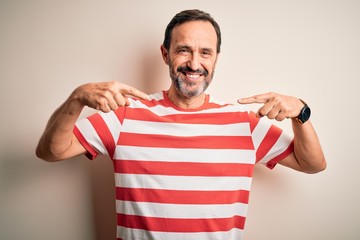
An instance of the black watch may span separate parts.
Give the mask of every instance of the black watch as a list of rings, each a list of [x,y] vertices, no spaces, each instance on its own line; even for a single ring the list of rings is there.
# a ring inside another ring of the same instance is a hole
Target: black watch
[[[295,119],[300,125],[304,123],[309,120],[311,113],[311,111],[309,107],[303,100],[299,99],[304,105],[305,106],[301,109],[300,113]]]

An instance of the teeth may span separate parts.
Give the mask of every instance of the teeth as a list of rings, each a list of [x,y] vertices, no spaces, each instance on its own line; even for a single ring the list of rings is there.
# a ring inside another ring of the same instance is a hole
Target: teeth
[[[187,74],[187,77],[192,78],[197,78],[201,76],[198,74]]]

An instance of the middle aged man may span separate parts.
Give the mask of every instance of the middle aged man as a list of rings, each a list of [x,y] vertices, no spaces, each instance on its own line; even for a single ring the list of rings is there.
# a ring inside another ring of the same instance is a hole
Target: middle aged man
[[[219,102],[204,92],[212,80],[221,45],[220,27],[209,14],[199,10],[186,10],[177,14],[168,25],[161,51],[164,62],[168,65],[172,82],[169,89],[150,96],[130,86],[117,82],[89,83],[78,87],[51,117],[37,147],[37,156],[48,161],[56,161],[71,158],[80,154],[86,154],[91,160],[99,154],[109,155],[114,164],[116,187],[117,239],[162,239],[166,240],[189,239],[242,239],[253,171],[255,164],[260,163],[272,168],[278,163],[296,170],[308,173],[315,173],[325,169],[326,163],[318,138],[309,119],[311,111],[305,102],[295,97],[271,93],[262,94],[237,100],[241,105],[236,105]],[[280,129],[272,124],[269,119],[284,120],[292,121],[294,139],[290,138]],[[101,111],[82,120],[77,119],[85,106]],[[249,112],[244,104],[259,103],[263,104],[256,113]]]

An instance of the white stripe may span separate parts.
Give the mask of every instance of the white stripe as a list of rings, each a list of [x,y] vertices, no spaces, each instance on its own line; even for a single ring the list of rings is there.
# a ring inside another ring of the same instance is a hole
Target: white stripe
[[[86,118],[83,119],[76,123],[76,125],[78,128],[90,145],[91,145],[100,153],[104,155],[108,155],[107,149],[106,149],[101,140],[99,136],[92,125],[90,121]]]
[[[208,95],[209,97],[209,103],[214,103],[220,105],[225,105],[230,104],[229,102],[225,102],[221,100],[220,100],[216,97],[215,97],[212,95]]]
[[[261,163],[265,164],[269,161],[275,157],[279,155],[287,149],[291,142],[291,138],[292,139],[290,136],[283,133],[282,133],[277,141],[261,162]]]
[[[263,140],[270,128],[271,124],[271,123],[264,118],[261,118],[254,130],[253,133],[253,138],[254,148],[257,149]]]
[[[151,93],[150,98],[154,100],[159,101],[164,99],[163,92],[157,92],[159,93],[152,94]]]
[[[127,132],[143,134],[155,134],[177,136],[250,136],[250,130],[249,123],[221,124],[223,125],[215,124],[194,124],[174,123],[154,122],[125,119],[123,125],[122,132]]]
[[[152,217],[167,218],[176,218],[197,219],[230,218],[235,215],[245,217],[246,215],[247,204],[240,203],[226,204],[167,204],[157,203],[141,202],[123,201],[117,200],[116,205],[117,213],[132,215]]]
[[[155,240],[153,239],[160,240],[205,240],[203,239],[212,240],[225,240],[234,239],[239,240],[243,239],[244,230],[239,229],[235,228],[228,231],[222,232],[209,232],[187,233],[165,232],[150,231],[152,232],[143,230],[137,229],[128,228],[117,226],[117,237],[121,238],[125,240],[135,239],[148,240]]]
[[[245,190],[250,191],[251,183],[251,177],[214,177],[192,176],[172,176],[156,175],[134,174],[129,174],[115,173],[115,183],[117,187],[140,188],[156,189],[171,190],[193,190],[204,191],[208,190],[212,191],[229,190]]]
[[[145,147],[123,146],[116,146],[114,157],[114,159],[135,160],[153,161],[180,162],[189,162],[212,163],[236,163],[255,164],[255,150],[246,150],[224,149],[190,149],[154,148]]]
[[[121,128],[121,124],[115,113],[112,111],[111,111],[107,113],[100,112],[100,115],[103,119],[112,135],[115,144],[116,144],[119,137],[120,131],[122,131]]]

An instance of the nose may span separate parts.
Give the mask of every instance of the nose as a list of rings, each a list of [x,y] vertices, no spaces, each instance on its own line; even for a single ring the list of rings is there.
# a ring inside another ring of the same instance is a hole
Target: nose
[[[201,68],[200,58],[199,54],[195,53],[193,53],[190,58],[188,62],[188,67],[192,68],[191,69],[195,71]]]

